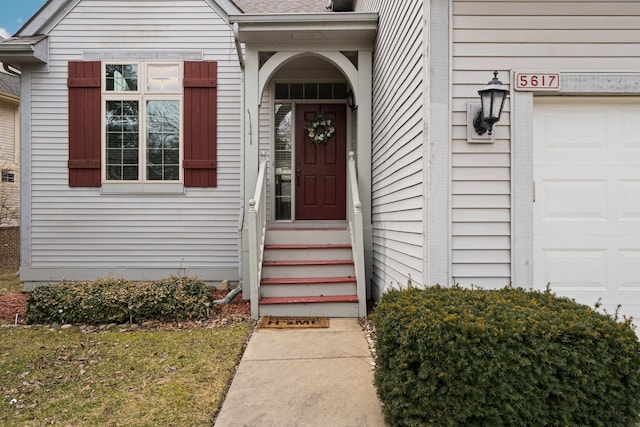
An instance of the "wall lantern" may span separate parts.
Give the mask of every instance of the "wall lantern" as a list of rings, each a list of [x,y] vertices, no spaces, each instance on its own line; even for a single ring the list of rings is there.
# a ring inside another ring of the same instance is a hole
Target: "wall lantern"
[[[478,91],[481,101],[481,107],[474,117],[473,124],[475,131],[478,135],[483,135],[487,133],[492,136],[493,125],[499,121],[507,95],[508,90],[497,77],[498,72],[494,70],[494,76],[492,80],[488,82],[484,88]]]
[[[355,97],[353,92],[350,87],[346,92],[347,103],[348,107],[353,111],[357,109],[358,107],[355,103]]]

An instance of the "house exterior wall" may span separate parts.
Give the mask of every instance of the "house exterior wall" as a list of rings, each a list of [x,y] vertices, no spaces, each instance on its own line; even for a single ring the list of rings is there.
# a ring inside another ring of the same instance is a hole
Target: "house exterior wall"
[[[477,92],[491,77],[492,70],[498,70],[500,79],[508,85],[510,72],[544,72],[575,73],[594,76],[637,73],[640,63],[640,49],[637,42],[640,35],[640,3],[633,1],[610,2],[570,0],[559,2],[510,1],[494,2],[453,0],[453,36],[452,75],[453,80],[452,129],[452,274],[459,283],[488,286],[503,286],[515,280],[517,285],[529,286],[532,279],[530,250],[531,218],[531,151],[532,93],[513,91],[496,130],[496,141],[490,144],[471,144],[466,141],[466,110],[468,101],[477,101]],[[601,90],[588,84],[578,84],[572,94],[564,91],[563,95],[598,94]],[[620,95],[630,94],[609,85]],[[517,108],[519,115],[511,114]]]
[[[424,157],[427,138],[427,102],[426,13],[427,4],[422,0],[395,2],[375,0],[361,0],[356,2],[356,12],[379,12],[379,29],[374,51],[373,76],[372,165],[373,263],[374,297],[389,286],[405,286],[410,279],[417,286],[426,284],[427,276],[425,265],[426,252],[425,215],[427,204],[425,189],[425,171],[429,169]]]
[[[238,223],[241,188],[240,126],[241,74],[237,59],[232,53],[233,35],[230,27],[205,0],[163,1],[154,1],[152,6],[127,0],[83,0],[49,33],[50,59],[47,72],[31,72],[22,91],[32,93],[30,109],[31,118],[30,151],[32,169],[29,206],[24,215],[29,217],[32,228],[23,234],[21,275],[24,281],[38,281],[68,279],[89,279],[108,274],[135,279],[148,279],[174,274],[196,275],[206,280],[239,279]],[[216,188],[185,188],[185,194],[101,194],[100,189],[68,188],[68,166],[67,61],[105,58],[116,59],[119,55],[130,59],[179,58],[218,61],[218,143],[217,147],[218,183]]]
[[[0,92],[0,171],[13,174],[14,182],[4,182],[0,179],[0,227],[15,227],[19,225],[20,201],[20,194],[19,139],[19,102],[11,97],[6,97]]]

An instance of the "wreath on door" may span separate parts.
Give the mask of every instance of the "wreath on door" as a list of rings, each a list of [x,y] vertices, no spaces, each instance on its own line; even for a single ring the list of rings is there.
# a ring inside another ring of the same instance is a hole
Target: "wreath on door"
[[[312,143],[316,144],[325,143],[325,145],[328,141],[336,132],[334,124],[332,120],[325,118],[321,116],[318,116],[313,119],[308,121],[305,123],[307,134]]]

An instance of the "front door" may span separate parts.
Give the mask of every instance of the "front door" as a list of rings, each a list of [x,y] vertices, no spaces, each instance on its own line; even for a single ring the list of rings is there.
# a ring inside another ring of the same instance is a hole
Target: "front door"
[[[295,161],[296,215],[296,220],[346,220],[346,106],[342,104],[297,104],[296,109],[296,157]],[[326,128],[318,125],[319,117],[331,120],[335,132],[324,141],[315,142],[309,137],[308,126],[315,127],[316,135],[326,135]]]

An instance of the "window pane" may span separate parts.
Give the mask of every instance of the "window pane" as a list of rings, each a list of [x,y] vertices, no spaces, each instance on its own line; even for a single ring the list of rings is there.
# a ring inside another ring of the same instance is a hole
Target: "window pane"
[[[318,85],[314,83],[308,83],[304,85],[304,99],[318,99]]]
[[[138,176],[138,167],[137,165],[135,166],[124,166],[123,168],[123,172],[124,180],[137,180]]]
[[[333,95],[333,99],[346,99],[347,95],[347,84],[345,83],[338,83],[333,85],[333,90],[334,94]]]
[[[147,180],[163,180],[167,181],[178,180],[179,173],[180,109],[180,101],[174,100],[154,101],[147,101]]]
[[[122,160],[123,155],[122,154],[122,150],[120,149],[107,149],[107,164],[110,165],[119,165],[123,163]]]
[[[176,166],[165,166],[164,169],[164,174],[165,180],[172,180],[174,181],[179,180],[179,168],[176,164]]]
[[[297,84],[290,84],[290,99],[304,99],[304,93],[303,84],[299,84],[295,83]]]
[[[15,181],[15,173],[11,172],[7,172],[3,171],[2,174],[2,182],[9,183],[14,183]]]
[[[321,83],[317,86],[319,86],[319,98],[322,99],[332,99],[333,97],[333,84],[329,83]]]
[[[291,220],[291,199],[292,195],[291,182],[292,177],[291,172],[292,159],[291,155],[292,143],[292,108],[291,104],[275,104],[275,195],[275,220]]]
[[[179,65],[151,64],[147,68],[147,91],[180,91],[179,72]]]
[[[280,83],[276,83],[275,88],[275,98],[278,99],[288,99],[289,97],[289,85],[287,84]]]
[[[138,180],[139,148],[139,139],[138,135],[139,121],[139,106],[137,101],[106,101],[106,137],[107,145],[106,162],[107,180],[114,180],[118,181],[127,180]]]
[[[106,64],[106,91],[138,91],[138,66],[135,64]]]

